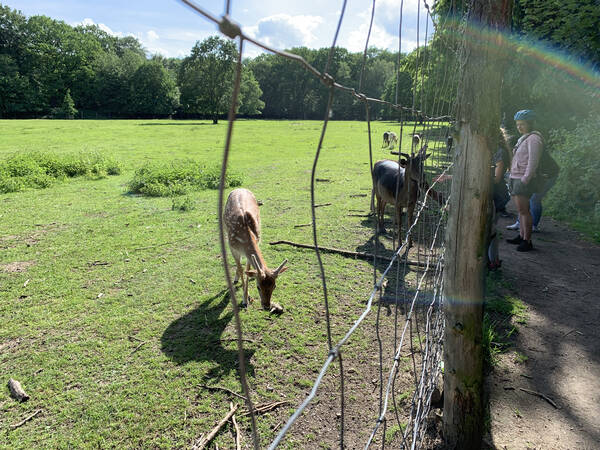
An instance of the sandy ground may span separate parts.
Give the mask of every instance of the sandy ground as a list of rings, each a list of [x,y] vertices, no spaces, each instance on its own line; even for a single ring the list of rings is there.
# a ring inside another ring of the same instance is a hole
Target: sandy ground
[[[510,284],[509,292],[523,300],[528,308],[528,323],[519,326],[513,349],[501,356],[501,361],[488,378],[490,393],[491,432],[486,441],[490,448],[507,449],[600,449],[600,246],[584,240],[579,234],[548,218],[542,218],[542,232],[533,234],[534,251],[526,253],[517,252],[515,246],[505,242],[505,238],[511,238],[517,233],[504,228],[513,221],[507,218],[498,223],[503,235],[500,249],[503,275]]]

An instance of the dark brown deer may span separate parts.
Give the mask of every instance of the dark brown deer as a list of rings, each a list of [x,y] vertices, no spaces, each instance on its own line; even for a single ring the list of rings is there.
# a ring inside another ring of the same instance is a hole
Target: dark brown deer
[[[276,278],[286,270],[287,259],[275,270],[271,270],[267,267],[259,247],[261,230],[259,206],[253,193],[246,189],[240,188],[232,191],[227,200],[224,211],[224,222],[226,227],[230,249],[234,257],[237,268],[234,283],[242,279],[243,293],[243,303],[248,304],[248,283],[250,277],[256,277],[257,287],[260,295],[262,307],[267,310],[271,310],[271,297],[276,285]],[[242,269],[241,260],[242,255],[246,260],[246,271]]]
[[[395,204],[395,209],[399,240],[401,237],[401,221],[403,208],[407,209],[408,226],[412,225],[414,210],[419,194],[419,188],[423,182],[423,162],[431,155],[425,153],[426,148],[422,148],[416,156],[400,153],[405,158],[400,165],[397,161],[387,160],[381,160],[375,163],[372,174],[373,186],[373,194],[377,201],[378,232],[384,232],[384,211],[387,203]],[[409,239],[409,246],[412,245],[412,239]]]

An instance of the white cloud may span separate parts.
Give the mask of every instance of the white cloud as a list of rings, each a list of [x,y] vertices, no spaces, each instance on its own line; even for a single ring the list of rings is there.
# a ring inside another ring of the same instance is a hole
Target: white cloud
[[[149,41],[155,41],[159,39],[159,35],[153,30],[151,30],[146,33],[146,36]]]
[[[80,23],[76,23],[72,25],[76,26],[80,25],[85,26],[91,26],[95,25],[103,31],[110,35],[118,37],[122,37],[126,35],[125,34],[121,32],[115,32],[112,30],[106,25],[102,23],[95,23],[92,19],[88,18],[84,18]]]
[[[319,16],[298,15],[294,16],[286,14],[277,14],[260,19],[255,26],[244,27],[244,32],[256,39],[270,46],[280,49],[301,46],[305,46],[309,47],[317,42],[317,38],[313,32],[323,23],[323,18]]]

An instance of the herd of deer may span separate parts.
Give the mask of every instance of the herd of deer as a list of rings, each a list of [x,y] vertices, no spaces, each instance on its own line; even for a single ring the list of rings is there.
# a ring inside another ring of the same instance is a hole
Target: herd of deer
[[[225,206],[223,219],[226,227],[230,249],[236,264],[235,284],[241,278],[243,290],[243,305],[248,303],[248,284],[250,278],[256,278],[257,285],[263,309],[272,311],[271,298],[276,285],[277,277],[287,269],[285,259],[275,271],[268,268],[259,247],[261,232],[259,205],[253,193],[245,188],[237,188],[230,193]],[[443,200],[441,195],[429,188],[423,176],[424,161],[431,155],[426,153],[427,145],[423,145],[418,152],[410,154],[400,153],[403,158],[400,162],[392,160],[380,160],[374,164],[372,174],[372,195],[377,201],[377,214],[378,232],[384,231],[384,210],[387,203],[395,205],[398,236],[401,236],[401,223],[403,208],[407,209],[408,225],[412,223],[415,205],[422,189],[428,190],[429,195],[441,204]],[[416,135],[413,139],[413,149],[419,146],[421,138]],[[246,268],[244,271],[241,261],[242,255],[246,261]],[[282,312],[282,308],[278,304],[275,311]]]

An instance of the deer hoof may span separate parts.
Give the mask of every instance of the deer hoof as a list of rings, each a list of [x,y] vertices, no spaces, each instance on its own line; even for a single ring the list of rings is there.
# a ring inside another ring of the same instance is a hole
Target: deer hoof
[[[271,305],[270,313],[273,314],[278,314],[278,315],[283,313],[283,307],[277,303],[273,302]]]

